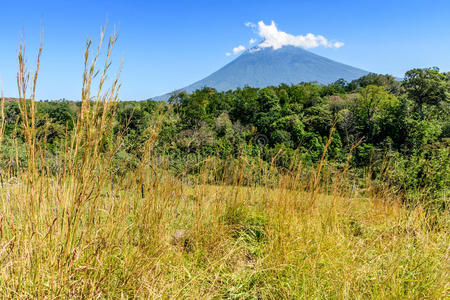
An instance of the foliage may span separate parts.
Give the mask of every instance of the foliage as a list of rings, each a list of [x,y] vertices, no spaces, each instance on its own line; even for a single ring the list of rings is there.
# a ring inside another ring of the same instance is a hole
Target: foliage
[[[440,102],[449,101],[449,81],[446,73],[440,73],[438,68],[428,68],[426,69],[414,69],[410,70],[405,73],[405,78],[403,85],[407,92],[408,97],[416,103],[420,113],[420,119],[423,120],[424,116],[423,108],[424,104],[431,105],[438,105]]]
[[[449,112],[449,74],[441,73],[436,69],[414,69],[407,72],[402,83],[387,75],[369,74],[349,83],[343,80],[339,80],[327,86],[310,83],[274,86],[261,89],[247,87],[220,93],[208,87],[189,94],[184,92],[174,93],[167,104],[150,100],[118,102],[114,109],[114,120],[111,124],[116,135],[123,136],[120,146],[115,156],[128,161],[128,168],[135,168],[144,155],[141,150],[149,134],[147,130],[156,114],[165,113],[154,150],[170,159],[169,166],[177,174],[200,172],[199,163],[212,156],[222,159],[236,159],[243,154],[258,157],[283,169],[288,169],[300,159],[307,165],[317,162],[322,157],[331,127],[335,127],[331,143],[327,150],[326,159],[342,163],[353,146],[362,139],[363,143],[356,148],[350,163],[356,168],[364,168],[383,160],[386,153],[394,153],[398,159],[397,163],[405,162],[405,178],[419,176],[413,172],[409,176],[407,165],[420,166],[418,162],[430,145],[445,145],[441,142],[449,136],[450,121],[441,112]],[[36,138],[56,156],[63,151],[64,136],[71,134],[80,115],[80,106],[77,102],[64,101],[36,101]],[[7,144],[13,135],[25,142],[19,105],[9,101],[5,106],[5,131]],[[11,151],[2,146],[2,165],[17,167]],[[396,180],[396,184],[408,191],[415,191],[422,186],[416,179],[406,184]],[[417,108],[426,113],[427,119],[416,118]],[[441,165],[435,167],[445,170],[449,163],[443,160]],[[449,189],[440,183],[435,188],[441,191]],[[122,173],[127,170],[115,170]]]

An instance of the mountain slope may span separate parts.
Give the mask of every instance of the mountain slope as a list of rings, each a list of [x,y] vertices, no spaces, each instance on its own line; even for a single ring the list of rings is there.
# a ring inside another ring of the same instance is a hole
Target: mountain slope
[[[255,48],[248,50],[231,62],[205,78],[181,89],[190,93],[198,89],[205,87],[211,87],[221,91],[247,86],[256,87],[260,88],[273,85],[278,85],[282,83],[293,84],[315,81],[325,84],[333,82],[340,78],[351,81],[369,73],[368,72],[354,67],[337,62],[310,52],[301,48],[289,46],[286,46],[276,50],[272,48]]]

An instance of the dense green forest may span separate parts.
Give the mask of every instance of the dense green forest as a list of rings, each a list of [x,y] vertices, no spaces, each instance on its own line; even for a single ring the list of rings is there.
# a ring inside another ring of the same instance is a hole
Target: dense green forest
[[[350,165],[359,179],[368,176],[383,185],[408,195],[409,199],[431,204],[433,208],[444,209],[448,203],[448,192],[450,184],[450,74],[441,72],[436,68],[409,70],[401,82],[390,75],[369,74],[351,82],[340,80],[328,85],[309,83],[274,86],[261,89],[249,87],[222,92],[206,87],[191,94],[183,92],[173,93],[168,102],[144,101],[121,101],[116,105],[114,132],[124,138],[116,154],[117,161],[127,161],[130,168],[135,167],[146,148],[142,146],[148,138],[149,124],[160,118],[160,131],[155,148],[157,153],[169,162],[163,166],[174,173],[195,175],[202,161],[213,156],[216,160],[218,170],[245,154],[251,165],[253,159],[277,166],[281,172],[288,172],[292,166],[299,162],[306,166],[316,164],[323,155],[335,169],[344,168],[351,152]],[[36,133],[39,146],[47,149],[48,160],[63,153],[65,137],[76,126],[81,102],[61,101],[37,101],[36,116]],[[18,141],[24,141],[19,103],[14,101],[6,101],[4,109],[6,127],[1,156],[1,167],[14,173],[18,167],[26,165],[25,143],[14,145]],[[59,172],[56,164],[51,172]]]

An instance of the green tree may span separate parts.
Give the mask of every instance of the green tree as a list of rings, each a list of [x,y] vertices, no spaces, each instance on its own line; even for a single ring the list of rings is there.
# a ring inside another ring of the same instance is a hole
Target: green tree
[[[424,120],[424,115],[423,108],[424,104],[431,105],[438,105],[442,101],[448,101],[449,97],[448,93],[449,89],[449,82],[447,76],[447,74],[439,72],[439,68],[426,68],[424,69],[413,69],[406,72],[403,86],[406,90],[408,97],[415,102],[420,114],[420,120]]]
[[[179,103],[178,111],[179,111],[181,118],[183,128],[189,128],[198,127],[201,122],[205,122],[209,124],[213,124],[214,112],[210,112],[209,106],[211,98],[215,96],[217,92],[215,89],[207,88],[206,87],[200,90],[197,90],[193,93],[189,95],[182,93],[178,94],[178,96],[170,99],[172,103]]]
[[[356,100],[355,106],[353,109],[357,115],[358,115],[364,126],[368,136],[369,141],[373,137],[374,129],[375,117],[385,112],[390,108],[395,105],[399,103],[398,99],[393,95],[388,92],[381,86],[369,85],[362,89],[360,93],[359,97],[355,98]]]
[[[351,84],[361,88],[364,88],[370,85],[382,86],[388,91],[391,93],[397,94],[399,91],[400,86],[400,82],[398,81],[391,75],[385,74],[387,75],[378,74],[374,73],[370,73],[357,79],[352,81]]]

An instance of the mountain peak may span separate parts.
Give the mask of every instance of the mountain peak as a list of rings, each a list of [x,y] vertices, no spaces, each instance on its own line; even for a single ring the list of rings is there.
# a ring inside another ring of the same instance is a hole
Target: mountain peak
[[[368,72],[345,64],[340,63],[313,53],[302,48],[291,46],[284,46],[278,49],[274,49],[271,47],[260,47],[261,43],[247,50],[222,68],[203,79],[181,89],[190,93],[196,90],[205,87],[209,87],[214,88],[219,91],[223,91],[248,86],[260,88],[282,84],[297,84],[301,82],[316,82],[324,84],[328,84],[342,78],[348,81],[356,79],[369,73]]]

